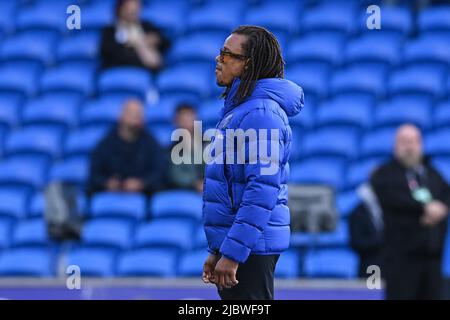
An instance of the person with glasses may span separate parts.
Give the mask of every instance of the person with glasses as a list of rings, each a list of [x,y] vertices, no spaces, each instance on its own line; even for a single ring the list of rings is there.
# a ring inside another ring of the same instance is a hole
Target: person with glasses
[[[216,159],[223,160],[208,162],[205,169],[203,214],[205,231],[208,242],[209,255],[203,266],[203,282],[216,284],[221,299],[274,299],[274,273],[276,264],[281,253],[289,247],[290,231],[290,214],[287,205],[288,162],[292,141],[292,134],[288,118],[297,115],[303,107],[304,97],[303,90],[296,84],[284,78],[284,63],[278,41],[272,33],[263,28],[255,26],[240,26],[226,39],[224,45],[216,59],[215,75],[217,84],[223,87],[224,105],[221,112],[221,119],[216,127],[218,132],[212,140],[211,145],[216,145],[230,138],[228,129],[257,132],[256,141],[252,138],[246,139],[242,147],[226,148],[227,153],[231,153],[231,157],[225,156],[225,152],[215,154]],[[269,155],[278,151],[276,170],[267,174],[264,170],[268,165],[262,152],[257,151],[256,158],[249,158],[248,153],[252,145],[266,146]],[[241,155],[244,162],[232,161]],[[268,133],[265,137],[263,131]]]

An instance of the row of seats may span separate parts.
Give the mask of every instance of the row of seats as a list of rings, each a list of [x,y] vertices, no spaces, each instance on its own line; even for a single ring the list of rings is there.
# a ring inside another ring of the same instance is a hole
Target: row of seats
[[[202,267],[208,253],[204,249],[191,251],[180,256],[160,249],[143,249],[128,251],[121,254],[111,251],[92,248],[77,248],[64,255],[65,260],[64,267],[71,265],[79,266],[82,276],[108,277],[115,276],[143,276],[172,277],[176,276],[195,277],[201,277]],[[296,251],[291,250],[282,254],[276,268],[276,277],[283,278],[296,278],[301,276],[308,277],[353,278],[357,277],[358,259],[353,252],[346,249],[320,249],[308,251],[302,256]],[[55,261],[55,254],[46,250],[34,248],[21,248],[7,251],[0,254],[0,276],[9,276],[14,275],[42,277],[56,276],[57,265]]]

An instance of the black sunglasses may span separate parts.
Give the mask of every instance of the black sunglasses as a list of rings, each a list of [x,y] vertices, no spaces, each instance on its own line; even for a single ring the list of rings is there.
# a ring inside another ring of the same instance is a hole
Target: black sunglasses
[[[247,56],[230,52],[229,51],[225,51],[222,49],[220,49],[220,62],[223,63],[224,61],[224,57],[227,56],[231,57],[236,59],[243,60],[249,57],[247,57]]]

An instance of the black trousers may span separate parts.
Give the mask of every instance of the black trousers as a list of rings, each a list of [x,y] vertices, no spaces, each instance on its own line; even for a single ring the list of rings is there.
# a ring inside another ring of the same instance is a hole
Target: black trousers
[[[222,300],[274,300],[274,271],[280,255],[250,255],[246,262],[239,264],[236,277],[239,282],[237,285],[229,289],[217,290]]]
[[[386,285],[386,293],[385,298],[389,300],[436,300],[441,299],[442,295],[443,279],[441,272],[442,261],[440,258],[422,257],[399,257],[385,261],[382,271],[384,274]]]

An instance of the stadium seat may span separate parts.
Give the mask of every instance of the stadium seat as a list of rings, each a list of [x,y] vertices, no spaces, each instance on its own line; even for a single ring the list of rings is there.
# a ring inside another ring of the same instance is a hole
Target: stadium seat
[[[0,92],[15,93],[19,94],[23,97],[27,97],[36,93],[37,86],[36,83],[36,72],[30,69],[23,68],[19,69],[13,67],[9,65],[0,68]]]
[[[110,97],[106,96],[95,100],[88,101],[82,108],[80,120],[80,125],[84,127],[91,126],[110,126],[115,124],[119,118],[120,115],[123,108],[124,99],[119,99],[115,97]]]
[[[103,192],[95,194],[91,200],[90,211],[92,217],[97,218],[103,217],[126,218],[134,220],[139,220],[144,219],[146,212],[146,200],[144,195],[135,193],[121,193]]]
[[[306,157],[319,156],[329,156],[342,157],[348,159],[354,158],[357,154],[357,137],[353,132],[343,129],[331,129],[326,127],[322,129],[312,131],[303,137],[303,152]]]
[[[203,250],[190,251],[182,255],[178,264],[178,270],[177,275],[184,277],[201,277],[203,270],[203,265],[208,255],[207,251],[203,249]]]
[[[194,219],[198,221],[202,218],[202,199],[201,195],[193,191],[177,190],[172,191],[162,191],[155,194],[152,197],[149,209],[150,215],[155,218],[171,218],[173,217]]]
[[[275,273],[275,277],[280,278],[284,278],[286,279],[299,277],[300,273],[300,259],[298,251],[289,250],[281,254],[276,266]]]
[[[413,41],[408,42],[405,46],[403,54],[403,61],[408,64],[415,65],[421,63],[439,64],[445,69],[450,61],[450,48],[449,37],[432,35],[430,36],[423,36]]]
[[[336,126],[345,126],[354,127],[358,129],[366,129],[371,125],[372,113],[372,105],[366,101],[346,96],[331,100],[330,100],[322,104],[317,108],[315,120],[315,127]]]
[[[71,265],[75,265],[79,267],[81,272],[81,276],[92,277],[110,277],[114,276],[115,263],[115,254],[109,250],[105,250],[89,248],[78,248],[68,253],[66,258],[67,266]]]
[[[81,97],[90,96],[94,91],[94,73],[89,69],[66,66],[62,66],[62,67],[50,69],[43,74],[40,81],[40,93],[49,93],[60,92],[77,94]]]
[[[100,141],[107,133],[107,130],[103,127],[92,127],[88,128],[82,129],[69,133],[64,144],[64,158],[75,156],[88,156],[95,147]]]
[[[24,105],[22,115],[22,125],[42,125],[53,126],[56,128],[68,129],[77,125],[78,119],[78,101],[73,99],[65,99],[64,96],[54,95],[49,94],[36,99],[32,99],[31,101]]]
[[[382,161],[378,158],[368,158],[368,159],[348,164],[346,175],[346,188],[353,189],[357,187],[361,184],[368,181],[370,175],[376,167],[380,165]]]
[[[49,159],[52,159],[58,156],[60,152],[61,138],[57,131],[50,128],[49,129],[41,128],[25,128],[25,129],[12,132],[7,137],[4,150],[6,155],[10,156],[17,155],[35,155],[38,157],[45,157]]]
[[[425,149],[427,154],[431,156],[450,156],[450,145],[444,141],[449,141],[450,137],[450,128],[445,128],[438,130],[434,131],[427,134],[425,138]]]
[[[45,197],[43,192],[39,191],[34,193],[29,202],[28,210],[28,218],[32,219],[36,218],[43,219],[45,214]],[[86,199],[82,193],[79,193],[77,199],[77,206],[79,215],[84,215],[86,210],[85,211],[86,203]]]
[[[9,32],[13,31],[14,27],[14,25],[15,13],[19,4],[18,2],[14,1],[3,1],[1,2],[0,3],[0,12],[2,12],[2,15],[0,15],[0,30],[4,31],[5,32]]]
[[[196,249],[206,249],[208,245],[205,232],[203,226],[202,226],[198,228],[194,235],[193,248]]]
[[[450,6],[437,6],[435,7],[431,6],[420,11],[418,17],[418,27],[421,33],[426,33],[444,31],[450,31]]]
[[[13,188],[14,187],[23,190],[28,190],[42,187],[45,181],[46,175],[44,163],[35,161],[30,159],[8,159],[0,162],[0,186],[5,187],[5,186]]]
[[[355,32],[360,33],[369,33],[373,32],[380,33],[380,35],[387,36],[392,35],[397,36],[399,40],[409,35],[413,29],[414,24],[413,17],[411,10],[409,6],[391,6],[385,5],[380,7],[381,17],[381,30],[369,30],[367,27],[367,21],[369,16],[366,10],[361,10],[358,21],[359,22]]]
[[[219,54],[219,50],[223,47],[224,38],[208,34],[197,33],[192,35],[186,36],[179,39],[174,43],[168,55],[168,61],[172,64],[182,63],[203,62],[209,64],[211,67],[211,74],[214,70],[215,58]]]
[[[35,219],[31,219],[18,221],[14,229],[12,236],[12,246],[17,247],[48,247],[50,244],[50,240],[47,233],[47,229],[45,220],[41,218],[37,218]]]
[[[131,245],[132,233],[131,223],[126,223],[121,219],[98,218],[100,219],[91,219],[84,224],[81,239],[82,237],[82,244],[86,247],[92,247],[106,249],[127,249]]]
[[[92,4],[83,7],[82,12],[82,28],[89,31],[93,30],[97,31],[101,30],[104,26],[112,25],[114,21],[114,3],[110,1],[98,1],[90,3]]]
[[[16,27],[18,31],[35,30],[50,30],[56,33],[67,30],[66,27],[66,16],[60,12],[66,12],[66,8],[70,5],[70,1],[59,1],[55,2],[45,1],[41,1],[25,7],[20,10],[19,11],[16,18]]]
[[[85,157],[74,157],[64,160],[54,163],[53,164],[49,174],[49,181],[69,183],[80,187],[84,186],[87,181],[88,177],[89,169],[89,160]]]
[[[446,181],[450,184],[450,158],[448,157],[435,157],[432,162],[433,164]]]
[[[241,6],[228,6],[225,11],[222,4],[207,3],[204,5],[196,8],[192,8],[189,12],[186,23],[186,33],[201,32],[213,32],[224,35],[230,34],[231,32],[239,23],[241,15]],[[216,49],[221,47],[221,43]],[[223,43],[225,38],[221,39]]]
[[[9,218],[13,220],[19,219],[25,217],[26,215],[27,196],[26,192],[20,191],[11,190],[4,187],[0,189],[0,216]]]
[[[198,117],[202,122],[203,130],[210,128],[214,128],[220,119],[220,112],[223,107],[224,103],[222,100],[216,99],[208,100],[202,103],[198,111]]]
[[[172,219],[156,219],[149,222],[140,224],[135,232],[134,247],[139,248],[145,247],[181,250],[186,250],[191,248],[193,234],[192,223],[184,221]]]
[[[344,247],[348,246],[349,242],[349,229],[348,224],[346,220],[341,219],[338,222],[335,230],[330,232],[322,232],[318,234],[317,241],[314,243],[319,247],[327,248],[336,247]]]
[[[351,7],[345,7],[344,3],[334,4],[327,3],[329,4],[323,4],[304,11],[300,20],[300,31],[305,32],[316,32],[331,31],[336,33],[345,35],[352,30],[354,22],[354,12]],[[350,6],[351,2],[346,2],[346,4]],[[339,11],[339,15],[335,13]],[[343,9],[343,7],[347,8]]]
[[[156,102],[152,104],[147,105],[145,112],[146,122],[153,126],[155,124],[160,125],[171,125],[172,123],[176,108],[179,102],[183,102],[176,97],[168,97],[161,99]]]
[[[325,278],[344,278],[349,279],[357,277],[358,263],[358,258],[352,251],[345,249],[322,249],[320,250],[307,252],[304,258],[304,272],[306,277]]]
[[[9,129],[13,128],[18,124],[19,120],[19,110],[22,104],[22,99],[17,94],[0,93],[0,129]]]
[[[162,95],[172,93],[183,93],[192,95],[193,97],[202,98],[208,97],[210,88],[210,82],[214,74],[213,68],[209,69],[200,69],[187,66],[179,66],[177,67],[168,68],[160,72],[157,81],[157,85]]]
[[[374,119],[374,127],[397,127],[404,123],[412,123],[424,130],[428,129],[431,124],[431,106],[423,101],[412,98],[403,98],[399,97],[384,102],[377,106],[373,115]]]
[[[5,251],[0,255],[0,276],[19,276],[42,277],[50,277],[55,275],[55,263],[51,253],[47,249],[25,248],[18,248]]]
[[[58,42],[56,51],[55,55],[55,59],[58,63],[78,61],[92,61],[98,57],[99,48],[100,36],[98,32],[86,32],[82,31],[84,32],[74,34],[67,37],[63,38]]]
[[[157,125],[153,124],[149,124],[148,128],[147,128],[150,133],[156,139],[160,146],[165,147],[163,148],[168,148],[172,142],[171,140],[171,136],[174,130],[173,126],[172,125],[162,124]]]
[[[151,75],[148,70],[142,68],[132,67],[115,67],[102,71],[99,76],[98,85],[98,90],[99,94],[120,93],[135,95],[145,100],[148,91],[152,84],[152,80]]]
[[[187,10],[188,2],[182,2],[175,0],[159,0],[157,1],[152,1],[148,3],[143,6],[141,14],[141,18],[145,21],[149,21],[162,29],[169,37],[174,38],[182,33],[185,29],[185,23],[179,23],[184,20],[187,14]]]
[[[291,174],[290,179],[290,183],[300,183],[325,184],[333,186],[338,189],[344,187],[343,174],[343,168],[342,164],[333,160],[325,160],[312,158],[292,165],[290,170]]]
[[[315,235],[309,232],[297,231],[291,233],[290,242],[290,247],[293,248],[307,248],[313,246],[315,237]]]
[[[381,128],[383,129],[374,130],[367,133],[362,137],[360,148],[360,157],[364,158],[366,157],[379,156],[388,157],[392,155],[394,143],[395,135],[395,128]]]
[[[11,226],[12,222],[8,220],[4,218],[0,219],[0,250],[2,250],[2,251],[10,246],[11,236],[11,232],[12,228]]]
[[[439,103],[439,104],[435,106],[433,114],[433,126],[434,128],[445,127],[450,127],[450,100],[448,101]]]
[[[353,190],[345,192],[342,192],[337,195],[336,202],[336,207],[340,217],[345,219],[349,217],[349,216],[353,210],[358,204],[360,200],[358,194]]]
[[[329,74],[326,68],[318,67],[314,64],[304,63],[296,64],[292,67],[286,68],[286,78],[292,81],[301,86],[304,91],[306,97],[309,99],[312,97],[316,99],[320,99],[325,97],[328,93],[329,79]]]
[[[330,93],[334,95],[342,95],[352,93],[356,93],[371,97],[377,98],[385,94],[385,75],[382,69],[374,70],[370,68],[352,67],[334,72],[330,81]]]
[[[126,277],[135,276],[167,277],[173,277],[176,273],[176,256],[174,253],[162,250],[152,249],[143,249],[124,253],[119,259],[117,266],[117,275]]]
[[[295,131],[298,129],[302,130],[306,130],[310,129],[314,126],[315,122],[316,103],[314,101],[310,96],[306,103],[306,107],[302,108],[301,112],[297,116],[289,118],[289,122],[293,133],[293,137],[294,141],[298,142],[300,140],[300,136],[303,136],[303,132],[299,132],[300,135],[297,137]],[[294,143],[292,146],[296,145]]]

